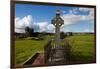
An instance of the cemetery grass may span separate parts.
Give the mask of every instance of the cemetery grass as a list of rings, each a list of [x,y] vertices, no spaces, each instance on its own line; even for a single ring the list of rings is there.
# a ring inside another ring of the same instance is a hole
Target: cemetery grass
[[[94,60],[95,54],[94,49],[95,51],[94,39],[94,35],[92,34],[81,34],[79,35],[75,35],[66,37],[64,40],[64,42],[68,41],[70,43],[71,49],[71,55],[69,61],[70,59],[70,62],[74,64],[79,63],[86,63],[93,62]],[[23,39],[15,40],[15,63],[16,65],[21,64],[26,61],[26,60],[37,52],[41,52],[42,53],[44,49],[45,44],[51,39],[52,39],[51,36],[45,36],[47,37],[42,40],[37,40]]]
[[[22,64],[24,62],[30,57],[33,55],[35,55],[35,53],[39,52],[40,53],[41,52],[42,53],[45,45],[49,40],[50,36],[46,36],[48,37],[44,37],[46,38],[42,40],[31,40],[31,38],[21,39],[15,40],[15,64],[18,65]]]
[[[83,34],[85,35],[81,34],[83,35],[75,35],[67,37],[64,39],[66,42],[66,39],[69,43],[71,47],[70,57],[69,61],[70,59],[70,63],[74,64],[79,63],[91,63],[95,62],[95,46],[94,42],[95,44],[94,35],[92,34]]]

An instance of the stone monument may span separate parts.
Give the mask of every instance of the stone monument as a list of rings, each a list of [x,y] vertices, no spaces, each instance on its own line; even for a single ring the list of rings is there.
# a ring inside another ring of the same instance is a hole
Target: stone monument
[[[60,10],[56,10],[56,16],[52,19],[52,23],[55,27],[55,36],[54,40],[55,44],[52,50],[52,54],[50,55],[52,55],[50,59],[51,64],[64,64],[65,62],[64,52],[63,48],[60,43],[61,42],[60,37],[60,27],[64,24],[64,20],[60,17]]]
[[[53,18],[52,23],[55,27],[55,48],[59,48],[60,46],[60,28],[62,25],[63,23],[64,25],[64,21],[60,16],[60,10],[58,10],[57,9],[55,18]]]

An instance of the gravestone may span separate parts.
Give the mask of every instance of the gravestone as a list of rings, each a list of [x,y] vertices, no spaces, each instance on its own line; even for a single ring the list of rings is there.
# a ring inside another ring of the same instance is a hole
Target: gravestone
[[[53,18],[52,23],[55,27],[55,47],[58,48],[60,47],[60,28],[62,25],[63,23],[64,25],[64,21],[60,16],[60,10],[58,10],[57,9],[55,18]]]
[[[64,50],[60,43],[61,42],[60,37],[60,27],[64,24],[64,20],[60,17],[60,10],[57,10],[56,12],[56,16],[52,19],[52,23],[55,27],[55,38],[54,39],[55,45],[52,50],[51,56],[49,60],[50,64],[65,64],[66,62],[65,61],[65,57]]]

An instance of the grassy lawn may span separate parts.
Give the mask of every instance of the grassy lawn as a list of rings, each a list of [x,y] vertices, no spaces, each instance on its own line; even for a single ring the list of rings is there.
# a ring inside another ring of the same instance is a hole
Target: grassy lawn
[[[37,52],[43,52],[43,49],[46,43],[49,41],[50,37],[51,36],[47,36],[45,39],[41,40],[37,40],[23,39],[15,40],[15,64],[21,64],[31,56],[35,54]]]
[[[84,35],[76,35],[68,37],[67,37],[64,39],[65,41],[68,40],[71,46],[71,55],[70,59],[72,62],[73,63],[86,63],[95,61],[93,60],[95,56],[95,51],[94,53],[95,49],[94,40],[94,35],[92,34],[86,34]]]
[[[77,35],[69,36],[64,39],[64,41],[69,41],[69,42],[71,46],[71,52],[70,61],[73,63],[83,63],[81,62],[85,63],[89,62],[93,62],[93,60],[95,56],[95,51],[94,53],[95,48],[94,41],[94,35],[92,34],[86,34],[82,35]],[[17,40],[15,40],[15,58],[16,56],[15,61],[16,59],[15,64],[21,64],[31,56],[35,54],[37,52],[43,52],[45,44],[51,39],[53,38],[50,36],[46,36],[46,38],[42,40],[35,40],[25,39],[21,40],[23,39]]]

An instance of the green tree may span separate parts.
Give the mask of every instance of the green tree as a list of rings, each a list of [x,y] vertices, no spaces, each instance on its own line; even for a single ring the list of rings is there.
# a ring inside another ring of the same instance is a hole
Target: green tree
[[[33,35],[34,29],[27,27],[25,27],[26,37],[32,37]]]

